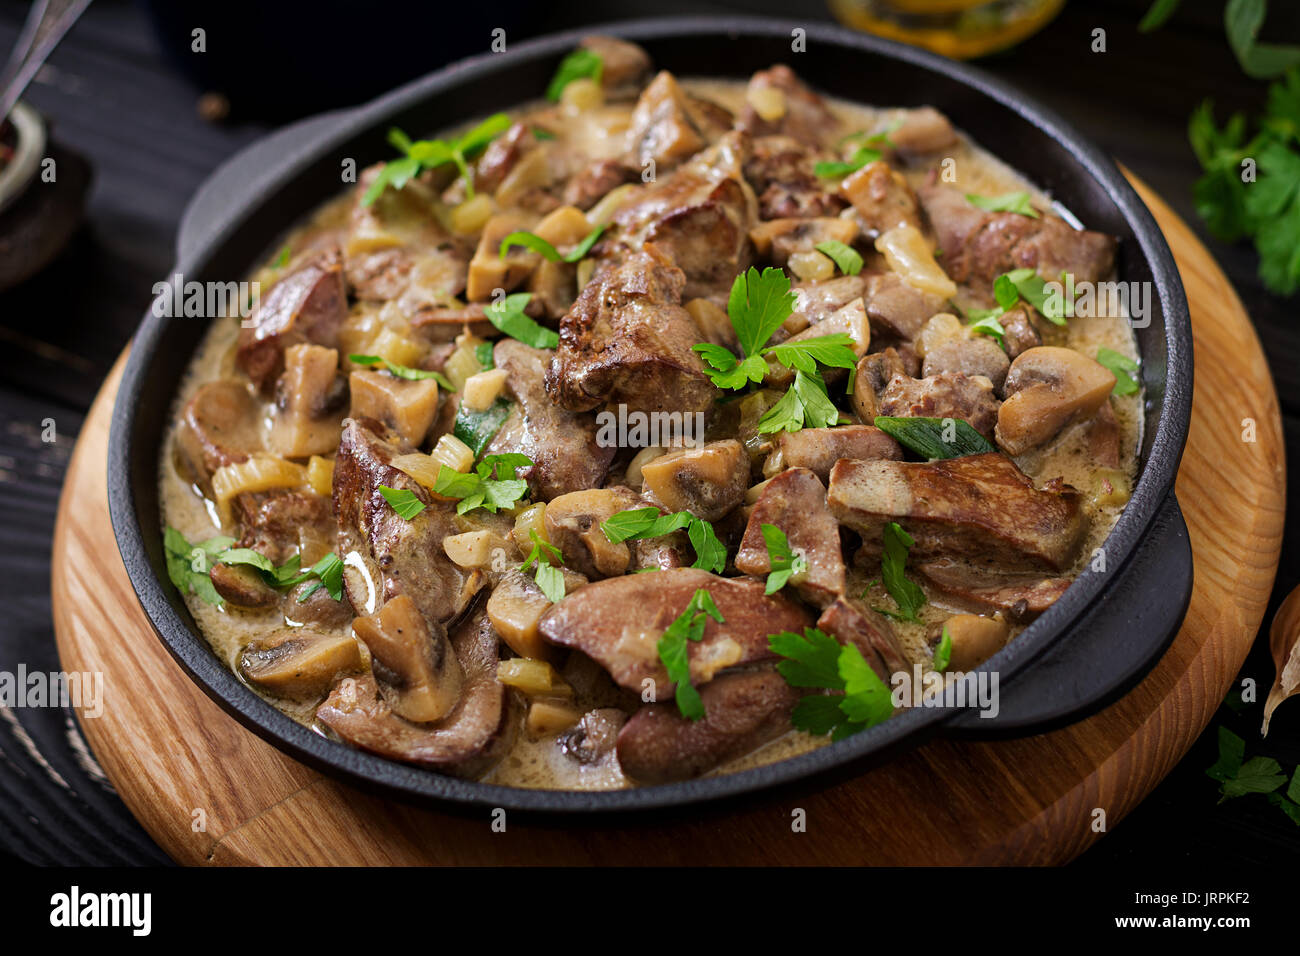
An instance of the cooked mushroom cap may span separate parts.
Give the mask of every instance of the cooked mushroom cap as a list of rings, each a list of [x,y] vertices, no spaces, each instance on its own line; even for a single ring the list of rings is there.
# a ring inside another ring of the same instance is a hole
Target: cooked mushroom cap
[[[749,479],[750,465],[743,446],[733,438],[723,441],[711,442],[700,448],[671,452],[641,466],[645,488],[667,512],[687,511],[707,521],[717,521],[742,502]]]
[[[257,570],[248,565],[236,565],[214,564],[209,571],[209,576],[215,589],[221,597],[234,606],[244,608],[270,607],[280,599],[280,593],[264,581]]]
[[[349,377],[349,389],[351,397],[350,418],[370,417],[382,422],[415,446],[421,445],[433,422],[438,406],[438,385],[433,379],[405,380],[381,371],[366,370],[353,372]]]
[[[450,712],[458,701],[462,683],[461,667],[441,625],[431,627],[410,597],[399,595],[389,600],[376,614],[354,620],[353,629],[371,652],[373,670],[383,696],[396,714],[417,724],[437,720]]]
[[[253,395],[243,384],[231,381],[215,381],[201,386],[184,408],[182,420],[177,429],[176,440],[179,457],[192,479],[207,489],[213,472],[222,466],[245,461],[251,453],[263,450],[260,432],[261,414]]]
[[[1072,422],[1092,415],[1106,402],[1115,382],[1114,375],[1103,366],[1072,349],[1042,345],[1022,352],[1011,365],[1003,388],[1007,397],[1000,409],[995,433],[997,442],[1008,454],[1018,455],[1047,441]]]
[[[345,411],[346,397],[342,381],[337,375],[338,355],[337,350],[302,343],[285,349],[285,371],[277,380],[272,426],[268,436],[268,448],[282,457],[299,458],[315,454],[328,454],[337,447],[339,432]]]
[[[565,564],[593,579],[624,574],[628,569],[631,556],[627,543],[612,543],[601,529],[601,523],[618,512],[637,507],[639,503],[637,495],[627,488],[616,487],[603,489],[591,489],[572,492],[555,497],[546,506],[544,519],[547,539],[564,554]]]
[[[360,648],[350,635],[327,635],[301,628],[282,630],[267,640],[256,640],[247,645],[241,653],[238,663],[239,673],[249,682],[275,696],[297,700],[307,700],[322,697],[339,676],[361,670]]]
[[[944,625],[951,639],[951,654],[949,669],[955,671],[971,671],[999,651],[1006,641],[1009,629],[1006,621],[1000,618],[986,617],[970,614],[961,614],[949,618]]]

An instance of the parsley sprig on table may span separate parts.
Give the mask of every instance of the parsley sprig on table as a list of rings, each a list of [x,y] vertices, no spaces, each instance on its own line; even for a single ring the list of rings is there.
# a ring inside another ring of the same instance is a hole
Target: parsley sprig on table
[[[389,130],[387,141],[404,154],[401,158],[386,162],[361,199],[362,206],[369,206],[389,187],[400,190],[424,169],[433,169],[451,163],[456,166],[460,177],[464,180],[467,197],[474,197],[473,176],[467,162],[512,124],[506,113],[498,113],[489,117],[462,135],[449,140],[413,140],[403,131],[395,127]]]
[[[675,684],[675,700],[680,713],[692,721],[700,720],[706,715],[699,691],[691,684],[689,664],[689,642],[699,642],[703,637],[708,617],[721,624],[726,622],[707,589],[700,588],[695,591],[686,608],[667,628],[657,643],[658,655],[667,672],[669,680]]]
[[[834,638],[815,628],[806,628],[802,636],[787,631],[768,636],[770,650],[784,659],[777,664],[777,670],[792,687],[815,688],[841,692],[830,695],[808,695],[801,698],[791,716],[793,727],[817,735],[831,734],[833,740],[840,740],[887,720],[894,713],[890,689],[872,669],[856,646],[849,644],[841,646]]]
[[[301,557],[295,554],[282,565],[276,566],[267,557],[252,549],[233,547],[235,540],[227,536],[217,536],[192,544],[177,530],[169,526],[164,530],[164,549],[169,578],[183,594],[195,594],[207,603],[219,606],[224,602],[213,586],[209,574],[213,564],[246,565],[257,569],[266,583],[279,590],[286,590],[313,578],[316,582],[297,597],[300,604],[305,601],[323,586],[334,600],[341,600],[343,563],[334,553],[328,553],[306,571],[300,571]]]
[[[783,270],[767,267],[761,274],[753,267],[735,278],[729,297],[727,312],[744,357],[739,359],[729,349],[708,342],[692,346],[710,368],[705,370],[717,387],[737,391],[762,382],[768,371],[767,355],[796,372],[791,388],[758,422],[758,432],[794,431],[804,427],[828,427],[839,422],[839,412],[829,398],[817,364],[852,369],[857,365],[851,338],[843,333],[785,342],[767,348],[766,343],[792,313],[796,297]]]
[[[620,543],[626,540],[656,538],[685,528],[697,558],[692,566],[719,574],[724,570],[726,562],[726,550],[710,523],[686,511],[662,514],[653,506],[617,512],[600,525],[610,543]]]

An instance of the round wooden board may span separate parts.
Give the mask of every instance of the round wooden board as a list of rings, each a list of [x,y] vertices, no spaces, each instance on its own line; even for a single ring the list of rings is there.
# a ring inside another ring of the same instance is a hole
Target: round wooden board
[[[111,408],[123,361],[108,378],[78,441],[61,500],[55,537],[52,585],[58,646],[65,670],[105,673],[104,714],[80,722],[99,761],[131,810],[167,853],[184,864],[853,864],[1062,863],[1102,838],[1092,827],[1098,807],[1112,828],[1176,764],[1207,723],[1239,669],[1260,626],[1277,566],[1284,520],[1285,458],[1277,398],[1258,339],[1230,284],[1183,221],[1139,183],[1177,258],[1191,307],[1197,353],[1215,359],[1198,365],[1190,436],[1176,486],[1195,556],[1195,587],[1185,624],[1156,669],[1126,697],[1086,721],[1046,735],[1003,742],[933,741],[853,780],[775,797],[758,796],[724,811],[698,811],[651,823],[577,818],[547,825],[508,820],[505,832],[495,832],[488,812],[468,817],[418,809],[366,795],[298,764],[237,724],[191,683],[153,634],[120,563],[107,511],[104,469]],[[806,832],[792,832],[792,812],[806,810]],[[1255,421],[1256,441],[1243,441],[1244,419]]]

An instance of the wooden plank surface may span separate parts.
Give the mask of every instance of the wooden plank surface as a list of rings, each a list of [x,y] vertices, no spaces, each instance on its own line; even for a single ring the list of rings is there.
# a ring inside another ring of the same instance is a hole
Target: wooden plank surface
[[[116,370],[90,413],[71,465],[56,529],[53,580],[56,634],[66,670],[103,670],[108,691],[104,716],[81,724],[101,764],[144,827],[175,860],[189,864],[496,863],[772,864],[1059,863],[1073,858],[1102,837],[1091,825],[1100,807],[1112,829],[1180,759],[1212,715],[1254,639],[1272,587],[1284,521],[1285,466],[1280,415],[1263,351],[1230,285],[1188,228],[1154,194],[1144,193],[1177,255],[1192,311],[1198,365],[1191,432],[1177,486],[1195,554],[1197,583],[1186,623],[1158,667],[1128,695],[1091,719],[1047,735],[1000,743],[935,741],[846,783],[772,798],[758,797],[736,810],[705,810],[646,825],[576,819],[561,827],[517,823],[496,834],[486,811],[476,817],[453,816],[372,798],[298,765],[235,723],[193,686],[165,652],[140,611],[116,554],[103,493],[107,426]],[[796,807],[807,811],[807,833],[793,833],[789,822]],[[1242,419],[1256,421],[1257,441],[1242,442]],[[193,826],[199,810],[206,826]]]

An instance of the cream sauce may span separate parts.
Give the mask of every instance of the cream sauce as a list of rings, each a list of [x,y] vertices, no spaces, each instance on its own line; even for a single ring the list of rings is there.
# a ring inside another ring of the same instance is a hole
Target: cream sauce
[[[536,788],[598,790],[633,786],[611,759],[586,767],[564,754],[555,736],[531,740],[522,730],[512,751],[484,778],[499,784]],[[301,625],[284,618],[278,608],[256,611],[210,606],[192,595],[186,601],[217,656],[236,672],[239,653],[252,640],[280,627]],[[159,468],[163,519],[193,542],[236,530],[222,525],[214,505],[180,475],[173,461],[174,425],[164,444]],[[1089,496],[1096,486],[1095,467],[1085,456],[1082,427],[1074,425],[1046,446],[1016,459],[1023,471],[1040,483],[1059,475]],[[949,153],[955,161],[956,184],[965,191],[989,196],[1027,189],[1042,204],[1050,205],[1050,198],[1004,163],[963,137]],[[228,317],[214,321],[179,390],[172,420],[200,385],[223,378],[237,378],[233,358],[239,319]],[[620,151],[629,111],[622,107],[604,107],[562,128],[563,145],[591,157],[614,156]],[[1124,315],[1072,319],[1055,344],[1067,345],[1091,356],[1103,345],[1137,361],[1136,343]],[[922,623],[897,625],[899,641],[909,659],[929,670],[933,652],[930,642],[933,629],[951,614],[963,611],[935,593],[922,613]],[[717,776],[785,759],[823,746],[829,739],[794,731],[712,772]],[[1120,428],[1122,457],[1119,469],[1130,482],[1134,477],[1142,432],[1142,393],[1112,400]],[[845,133],[884,130],[906,111],[874,108],[841,101],[831,101]],[[1071,576],[1081,571],[1109,532],[1123,507],[1118,505],[1100,506],[1088,500],[1091,529]],[[745,84],[732,81],[684,80],[683,87],[737,112],[744,106]],[[351,199],[346,195],[327,204],[285,240],[338,225]],[[315,703],[296,704],[261,694],[302,724],[312,725]],[[268,264],[254,273],[265,294],[278,278],[278,270]],[[869,575],[852,569],[849,589],[863,589]],[[608,706],[610,702],[578,693],[580,707]],[[872,588],[869,603],[888,604],[888,597],[879,585]],[[915,169],[906,173],[915,187],[927,171]],[[266,261],[271,262],[284,242],[275,244]],[[545,104],[520,111],[553,109]]]

